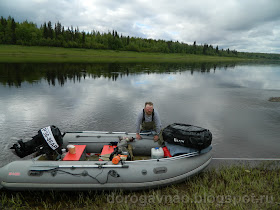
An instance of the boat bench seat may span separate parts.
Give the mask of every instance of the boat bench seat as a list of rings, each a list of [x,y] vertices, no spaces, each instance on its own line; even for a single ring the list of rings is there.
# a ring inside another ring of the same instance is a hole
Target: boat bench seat
[[[100,155],[101,159],[100,157],[99,161],[105,161],[109,160],[109,158],[112,152],[113,154],[114,150],[117,146],[105,145],[104,145]]]
[[[86,159],[85,151],[86,145],[74,145],[75,147],[76,153],[74,154],[69,153],[71,152],[67,152],[67,153],[63,159],[63,161],[77,161],[81,160],[82,161]]]

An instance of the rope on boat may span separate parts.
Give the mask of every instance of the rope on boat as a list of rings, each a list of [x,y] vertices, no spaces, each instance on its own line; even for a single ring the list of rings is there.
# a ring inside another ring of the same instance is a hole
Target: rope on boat
[[[120,176],[115,170],[111,170],[107,172],[107,177],[105,182],[100,182],[97,178],[99,175],[103,173],[103,169],[102,167],[102,171],[95,176],[95,177],[89,174],[86,170],[81,173],[77,174],[66,171],[65,170],[57,169],[54,171],[52,172],[56,173],[59,172],[68,174],[74,176],[79,176],[77,177],[85,176],[83,177],[87,176],[95,180],[100,184],[104,184],[108,182],[108,179],[109,175],[113,177],[117,177],[116,178]]]
[[[99,173],[95,176],[90,175],[87,170],[85,170],[81,173],[74,173],[60,169],[57,166],[57,168],[46,170],[43,171],[42,169],[41,171],[31,170],[29,171],[29,175],[38,176],[45,172],[47,172],[51,173],[52,176],[56,176],[57,173],[63,173],[78,177],[85,177],[87,176],[95,180],[100,184],[104,184],[108,182],[108,179],[109,175],[115,178],[117,178],[121,176],[114,170],[110,170],[107,172],[107,176],[105,182],[103,182],[99,181],[97,177],[101,174],[102,174],[104,169],[103,167],[100,173]]]

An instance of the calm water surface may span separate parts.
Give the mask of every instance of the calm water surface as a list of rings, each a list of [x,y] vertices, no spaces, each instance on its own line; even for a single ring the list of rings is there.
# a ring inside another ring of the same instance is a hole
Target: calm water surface
[[[164,127],[175,122],[191,124],[207,128],[213,133],[213,139],[214,157],[246,157],[279,158],[280,150],[280,103],[267,101],[271,97],[280,97],[280,65],[273,64],[221,65],[199,64],[194,65],[154,64],[89,64],[85,65],[71,64],[0,64],[0,144],[1,148],[0,161],[1,166],[13,160],[20,159],[10,152],[9,147],[19,138],[29,138],[35,135],[40,128],[50,125],[57,125],[63,132],[70,131],[95,130],[136,132],[134,126],[136,117],[146,101],[153,101],[160,115]]]

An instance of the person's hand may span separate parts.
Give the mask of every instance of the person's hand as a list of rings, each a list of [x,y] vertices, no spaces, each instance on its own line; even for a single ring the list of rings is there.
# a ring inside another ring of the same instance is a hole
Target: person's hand
[[[136,133],[136,139],[141,140],[142,138],[139,133]]]
[[[158,135],[155,135],[153,138],[155,142],[158,141],[159,137]]]

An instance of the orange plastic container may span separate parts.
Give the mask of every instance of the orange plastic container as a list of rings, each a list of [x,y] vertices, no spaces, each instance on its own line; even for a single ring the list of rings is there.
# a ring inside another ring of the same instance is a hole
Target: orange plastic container
[[[112,159],[112,163],[114,164],[118,164],[121,159],[122,158],[118,155],[116,156]]]

